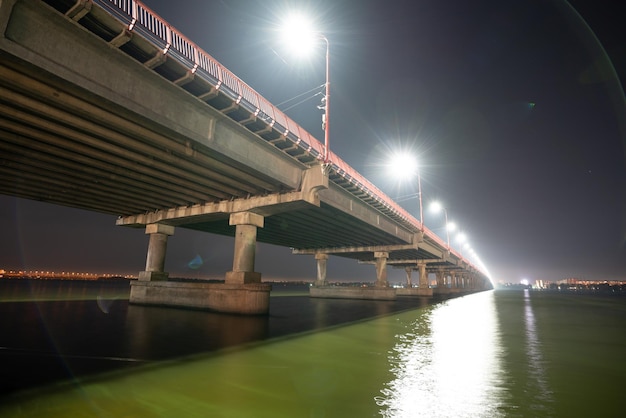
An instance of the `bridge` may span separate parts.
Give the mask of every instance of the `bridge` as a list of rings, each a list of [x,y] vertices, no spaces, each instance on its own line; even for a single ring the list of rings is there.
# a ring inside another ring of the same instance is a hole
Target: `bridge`
[[[188,307],[249,314],[268,313],[270,285],[261,282],[261,273],[254,271],[256,241],[292,248],[294,254],[313,256],[317,262],[317,279],[309,294],[313,297],[395,299],[398,294],[421,296],[485,290],[492,286],[486,275],[331,151],[325,160],[324,145],[143,4],[134,0],[1,0],[0,9],[0,193],[115,215],[117,225],[143,229],[150,236],[145,269],[131,285],[130,303]],[[178,227],[234,237],[233,269],[226,273],[224,283],[189,283],[168,280],[164,267],[168,239]],[[366,288],[344,288],[327,286],[326,265],[330,254],[375,265],[376,285]],[[389,288],[386,269],[391,266],[407,270],[407,288]],[[429,286],[429,274],[435,274],[437,287]],[[416,286],[410,278],[413,271],[417,272]]]

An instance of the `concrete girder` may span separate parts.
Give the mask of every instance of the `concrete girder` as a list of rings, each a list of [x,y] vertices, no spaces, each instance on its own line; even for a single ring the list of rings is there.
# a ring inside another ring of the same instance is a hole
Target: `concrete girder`
[[[371,253],[384,251],[391,252],[401,250],[408,250],[412,249],[417,250],[419,246],[412,244],[397,245],[380,245],[374,246],[352,247],[326,248],[320,249],[293,249],[291,253],[301,255],[308,255],[320,253],[335,255],[349,253]]]
[[[41,170],[47,171],[47,177],[63,179],[68,188],[84,188],[95,189],[107,194],[110,201],[110,189],[117,188],[119,197],[127,199],[144,207],[158,207],[164,202],[169,202],[169,206],[175,206],[177,201],[190,199],[189,197],[173,191],[169,194],[176,197],[171,199],[167,196],[157,198],[152,195],[160,191],[163,196],[163,188],[167,185],[154,186],[146,182],[141,184],[141,187],[128,184],[123,184],[119,181],[124,175],[116,166],[102,163],[96,168],[90,164],[93,160],[86,163],[80,161],[89,159],[76,154],[76,159],[57,159],[58,154],[54,154],[54,148],[41,144],[29,144],[28,148],[23,146],[24,138],[5,131],[2,138],[6,140],[0,143],[0,150],[5,151],[3,156],[7,162],[6,167],[23,172],[33,171],[38,174],[32,181],[41,181]],[[31,149],[39,147],[38,151]],[[106,172],[105,167],[111,170]],[[130,176],[129,172],[124,176]],[[10,142],[5,139],[11,138]]]
[[[379,251],[386,251],[390,253],[401,251],[413,250],[416,252],[420,250],[424,250],[433,255],[441,254],[441,251],[429,244],[423,241],[419,241],[420,234],[414,234],[413,242],[410,244],[384,245],[349,247],[319,248],[317,249],[292,249],[292,253],[302,255],[320,253],[339,255],[343,254],[364,253],[373,253]],[[390,257],[388,264],[399,264],[403,261],[399,261]],[[372,263],[372,260],[361,260],[362,263]],[[433,260],[441,262],[440,257]],[[414,260],[423,260],[417,258]]]
[[[39,133],[14,122],[2,120],[0,127],[19,132],[31,131],[40,140],[70,151],[84,150],[83,155],[101,156],[100,160],[115,162],[115,166],[130,167],[139,163],[144,164],[146,171],[152,171],[152,176],[166,180],[173,176],[177,178],[180,186],[184,186],[189,190],[199,189],[201,183],[207,194],[200,194],[195,198],[203,200],[212,200],[217,197],[226,198],[231,193],[238,193],[237,189],[225,187],[211,180],[207,170],[207,177],[177,167],[184,166],[180,158],[164,152],[153,151],[157,158],[164,157],[165,164],[160,163],[157,159],[145,155],[146,151],[132,154],[132,159],[128,159],[129,153],[129,148],[119,145],[124,137],[103,127],[94,127],[93,134],[87,134],[65,126],[60,122],[73,123],[71,126],[79,128],[90,123],[81,123],[80,119],[72,117],[60,112],[52,117],[55,122],[43,119],[10,107],[0,104],[0,112],[33,127],[39,128]],[[101,141],[102,135],[108,135],[112,137],[118,137],[109,142]],[[4,88],[0,87],[0,95],[12,96]],[[45,130],[50,134],[44,135]],[[151,148],[146,145],[142,148]]]
[[[85,30],[76,24],[71,26],[54,10],[32,0],[24,0],[15,3],[12,8],[3,2],[3,11],[7,24],[4,38],[0,38],[0,49],[13,56],[31,63],[40,69],[33,75],[46,71],[64,80],[64,87],[91,97],[98,97],[100,106],[104,113],[117,115],[122,108],[126,123],[136,126],[154,125],[157,131],[166,132],[176,143],[190,140],[227,158],[240,162],[248,168],[252,179],[258,181],[271,180],[272,184],[295,188],[299,180],[299,163],[286,158],[276,149],[263,141],[249,141],[249,130],[208,106],[198,106],[198,100],[194,96],[150,70],[141,63],[131,59],[120,50],[112,48],[96,36],[85,36]],[[64,93],[56,89],[55,94]],[[81,112],[80,105],[75,111]],[[74,58],[81,55],[80,61]]]
[[[237,181],[228,175],[232,168],[221,162],[209,157],[194,149],[189,141],[179,143],[149,129],[130,123],[123,118],[105,111],[94,105],[74,97],[60,93],[54,88],[28,78],[7,67],[0,66],[0,85],[21,86],[27,84],[39,93],[44,102],[25,96],[6,88],[2,88],[2,97],[35,115],[45,115],[46,119],[39,124],[43,130],[57,129],[61,135],[78,137],[82,140],[91,139],[91,144],[108,150],[118,144],[118,156],[131,150],[136,152],[135,156],[150,155],[159,158],[151,163],[153,165],[160,160],[170,165],[182,165],[203,178],[205,182],[216,181],[232,187],[231,193],[238,188],[250,193],[258,192],[259,188],[252,187]],[[35,124],[36,118],[23,111],[12,109],[11,116],[18,121],[28,117],[27,122]],[[275,190],[275,185],[261,182],[251,175],[243,175],[247,184],[257,184],[264,189]],[[79,134],[64,126],[71,126],[89,134],[77,136]],[[58,124],[49,125],[52,121],[64,122],[63,127]],[[108,142],[96,141],[97,138],[105,138]],[[136,141],[137,137],[144,140],[142,142]],[[117,128],[111,131],[111,125]]]
[[[252,212],[265,217],[286,211],[297,209],[307,205],[320,206],[318,191],[328,187],[328,179],[322,172],[319,167],[313,167],[304,171],[300,190],[295,192],[279,193],[263,196],[254,196],[247,198],[230,200],[166,209],[153,212],[121,217],[117,219],[116,224],[123,226],[139,226],[154,223],[163,223],[181,226],[219,219],[231,214],[241,212]]]
[[[353,217],[379,229],[393,236],[406,243],[413,243],[414,239],[415,233],[401,226],[382,213],[358,199],[339,187],[331,183],[329,189],[320,191],[320,199],[325,203],[344,212],[349,214]]]
[[[132,38],[133,33],[126,28],[124,28],[117,36],[110,41],[109,40],[109,45],[118,48],[129,42]]]
[[[64,14],[69,18],[75,21],[79,21],[83,17],[88,14],[91,10],[93,5],[92,1],[88,0],[79,0]]]

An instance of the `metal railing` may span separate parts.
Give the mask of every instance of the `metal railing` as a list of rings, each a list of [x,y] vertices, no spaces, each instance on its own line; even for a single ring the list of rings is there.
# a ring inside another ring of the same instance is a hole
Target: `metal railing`
[[[127,25],[129,30],[136,32],[152,42],[162,50],[164,54],[168,54],[220,91],[258,117],[264,120],[289,140],[322,162],[324,154],[324,145],[235,75],[145,5],[136,0],[92,0],[98,5]],[[373,184],[331,151],[328,155],[330,169],[358,188],[365,192],[378,202],[383,211],[391,212],[413,230],[418,231],[423,230],[426,236],[443,248],[448,248],[447,244],[437,235],[423,226],[420,222]],[[455,250],[449,249],[452,253],[479,271],[480,270]]]

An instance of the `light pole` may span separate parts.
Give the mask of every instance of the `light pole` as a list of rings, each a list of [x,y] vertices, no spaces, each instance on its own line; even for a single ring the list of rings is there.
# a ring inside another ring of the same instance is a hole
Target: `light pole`
[[[323,40],[326,46],[325,63],[325,91],[322,103],[318,108],[323,110],[322,119],[322,128],[324,132],[324,163],[328,163],[330,148],[330,126],[329,122],[330,116],[330,43],[326,36],[319,32],[313,30],[309,21],[298,15],[292,15],[286,19],[284,23],[283,36],[285,41],[290,44],[292,49],[301,53],[312,46],[313,40]]]
[[[421,178],[419,169],[419,165],[417,165],[416,168],[418,183],[418,197],[419,201],[420,221],[422,233],[424,231],[423,212],[422,197]]]
[[[419,169],[419,165],[415,158],[409,154],[403,153],[396,153],[392,155],[389,166],[389,171],[396,177],[403,179],[413,177],[413,175],[417,175],[419,210],[419,218],[421,231],[424,232],[423,213],[421,178]]]
[[[450,243],[449,232],[450,230],[455,228],[457,226],[453,223],[449,223],[448,220],[448,215],[447,208],[442,205],[439,202],[435,201],[430,206],[433,211],[438,212],[442,211],[444,212],[445,222],[445,227],[446,235],[448,250],[450,250]]]
[[[328,39],[322,34],[318,34],[319,37],[325,41],[326,45],[326,72],[325,93],[324,114],[322,115],[323,123],[322,123],[324,131],[324,141],[325,146],[324,151],[324,163],[328,163],[329,157],[329,127],[330,105],[329,107],[330,99],[330,45]]]

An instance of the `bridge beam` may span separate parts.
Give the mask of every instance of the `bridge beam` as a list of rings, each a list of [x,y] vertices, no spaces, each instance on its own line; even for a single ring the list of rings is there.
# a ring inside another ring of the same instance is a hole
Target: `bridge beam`
[[[322,174],[321,166],[314,166],[302,171],[302,178],[299,190],[295,191],[219,201],[200,204],[163,209],[152,212],[119,217],[116,221],[116,225],[123,226],[137,227],[147,224],[160,222],[183,227],[190,224],[197,224],[222,219],[234,213],[253,212],[265,217],[310,206],[320,206],[320,200],[317,192],[328,187],[328,177]]]

